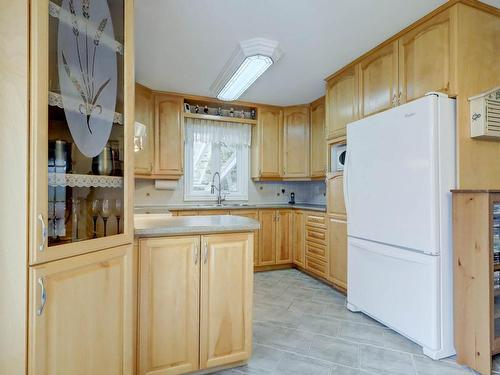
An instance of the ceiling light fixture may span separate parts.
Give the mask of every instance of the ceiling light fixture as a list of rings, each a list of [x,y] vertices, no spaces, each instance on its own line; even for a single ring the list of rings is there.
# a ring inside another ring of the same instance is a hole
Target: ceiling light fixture
[[[224,67],[222,71],[210,88],[212,92],[218,99],[226,101],[232,101],[237,99],[273,64],[277,62],[282,55],[277,42],[262,38],[255,38],[238,43],[238,47]]]

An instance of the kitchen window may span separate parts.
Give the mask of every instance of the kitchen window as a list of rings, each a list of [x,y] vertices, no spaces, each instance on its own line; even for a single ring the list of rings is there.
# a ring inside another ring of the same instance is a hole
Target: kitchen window
[[[221,179],[221,196],[228,200],[248,200],[249,168],[249,149],[251,141],[251,125],[186,118],[185,131],[186,146],[185,151],[185,172],[184,197],[186,201],[216,200],[218,192],[211,194],[212,179],[215,172],[219,172]],[[218,188],[218,181],[217,176],[214,183]]]

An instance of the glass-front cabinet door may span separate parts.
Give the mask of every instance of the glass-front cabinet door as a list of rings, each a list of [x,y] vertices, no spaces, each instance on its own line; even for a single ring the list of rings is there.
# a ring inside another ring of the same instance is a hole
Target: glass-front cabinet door
[[[133,60],[131,15],[133,10],[131,0],[38,0],[32,3],[31,16],[31,188],[31,244],[30,263],[35,264],[132,242],[132,198],[133,94]]]

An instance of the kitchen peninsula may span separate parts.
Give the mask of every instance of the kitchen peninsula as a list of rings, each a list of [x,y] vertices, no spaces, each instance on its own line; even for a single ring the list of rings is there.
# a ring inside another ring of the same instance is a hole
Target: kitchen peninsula
[[[139,336],[138,367],[143,375],[157,370],[179,373],[241,365],[250,358],[252,343],[252,311],[254,231],[259,229],[259,222],[249,218],[225,215],[182,217],[173,217],[160,214],[138,215],[135,220],[135,243],[139,260]]]

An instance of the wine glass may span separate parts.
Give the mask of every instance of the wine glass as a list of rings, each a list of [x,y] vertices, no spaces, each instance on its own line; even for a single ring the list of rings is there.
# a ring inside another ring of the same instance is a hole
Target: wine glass
[[[97,238],[97,229],[96,227],[101,205],[101,201],[98,199],[93,199],[92,202],[91,209],[93,221],[93,238]]]
[[[112,207],[112,200],[108,199],[103,199],[101,203],[100,212],[100,214],[103,220],[104,226],[104,236],[108,235],[107,234],[107,221],[110,215],[111,215]]]
[[[115,201],[114,210],[114,214],[116,218],[117,224],[117,234],[121,233],[120,232],[120,220],[122,215],[123,209],[122,202],[120,199],[116,199]]]

